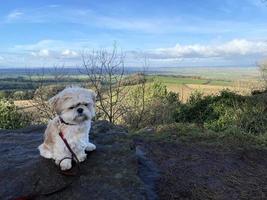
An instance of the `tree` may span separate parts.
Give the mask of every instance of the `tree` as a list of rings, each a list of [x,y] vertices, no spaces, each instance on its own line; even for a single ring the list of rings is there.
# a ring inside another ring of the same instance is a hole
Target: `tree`
[[[259,70],[261,74],[262,80],[263,80],[265,89],[267,89],[267,59],[266,59],[262,61],[258,64]]]
[[[87,53],[82,53],[82,68],[81,72],[87,75],[90,87],[97,93],[97,98],[98,102],[97,105],[98,113],[98,117],[105,119],[112,123],[116,123],[125,112],[125,108],[122,103],[127,93],[123,84],[124,74],[124,56],[123,52],[118,52],[116,44],[115,43],[111,51],[104,49]]]
[[[68,80],[68,75],[65,70],[64,66],[56,66],[56,65],[51,69],[45,69],[43,68],[39,71],[35,73],[31,72],[33,71],[28,71],[28,80],[29,78],[31,85],[32,83],[32,88],[36,89],[33,96],[32,100],[30,101],[31,105],[34,109],[33,111],[35,116],[35,122],[40,123],[42,123],[54,117],[55,113],[54,111],[48,103],[48,99],[55,95],[60,91],[64,89],[66,85],[62,83],[64,80]],[[53,85],[48,85],[49,80],[53,81]]]
[[[133,129],[138,129],[145,120],[146,115],[145,115],[147,104],[147,96],[146,94],[148,89],[147,86],[147,79],[146,74],[144,69],[143,73],[138,73],[138,84],[134,85],[129,89],[129,93],[126,98],[124,102],[125,106],[126,109],[127,107],[126,113],[127,114],[123,116],[123,120],[126,125]]]

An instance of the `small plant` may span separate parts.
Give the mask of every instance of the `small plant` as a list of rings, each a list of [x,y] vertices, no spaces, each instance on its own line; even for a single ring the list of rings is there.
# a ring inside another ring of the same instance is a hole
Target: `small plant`
[[[193,93],[192,93],[187,103],[180,106],[177,111],[176,116],[175,118],[177,122],[184,122],[195,123],[200,126],[203,127],[203,126],[206,121],[210,121],[214,117],[214,113],[212,108],[211,105],[214,100],[212,96],[203,96],[203,94],[197,91]]]
[[[24,127],[30,124],[30,118],[28,115],[20,113],[17,106],[12,102],[5,100],[0,100],[0,129],[15,129]]]
[[[152,126],[160,124],[166,124],[174,122],[174,116],[178,105],[180,105],[179,96],[177,93],[172,92],[168,92],[166,86],[159,81],[155,81],[145,87],[142,85],[138,85],[132,88],[128,94],[125,103],[128,109],[126,113],[123,117],[123,123],[131,129],[138,129],[143,128],[148,126]]]
[[[201,93],[197,91],[191,94],[187,103],[181,105],[177,110],[176,116],[175,118],[177,122],[185,122],[194,123],[198,125],[203,128],[208,128],[217,131],[223,130],[233,123],[235,115],[234,116],[235,109],[234,111],[235,106],[245,101],[245,97],[243,97],[228,90],[223,90],[219,95],[215,96],[211,95],[205,96]]]
[[[248,133],[250,133],[256,135],[262,134],[266,132],[267,130],[267,119],[266,106],[260,103],[254,104],[253,103],[248,101],[249,102],[246,102],[237,109],[235,120],[236,118],[236,124],[239,128]]]

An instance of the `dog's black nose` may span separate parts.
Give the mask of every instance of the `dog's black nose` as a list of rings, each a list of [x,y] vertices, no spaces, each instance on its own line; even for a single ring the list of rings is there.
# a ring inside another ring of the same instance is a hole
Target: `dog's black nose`
[[[83,108],[78,108],[77,111],[79,114],[83,113]]]

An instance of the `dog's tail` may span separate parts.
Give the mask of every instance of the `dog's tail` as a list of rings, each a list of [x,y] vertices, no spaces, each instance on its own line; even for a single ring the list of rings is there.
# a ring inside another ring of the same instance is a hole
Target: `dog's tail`
[[[43,144],[41,144],[38,148],[40,152],[40,155],[48,159],[51,159],[52,157],[52,153],[49,148],[44,142]]]

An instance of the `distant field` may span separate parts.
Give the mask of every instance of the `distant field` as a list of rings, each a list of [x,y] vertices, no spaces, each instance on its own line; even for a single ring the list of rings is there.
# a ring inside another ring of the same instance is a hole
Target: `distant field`
[[[215,95],[219,93],[221,90],[228,89],[232,91],[234,91],[243,95],[248,95],[253,89],[257,89],[261,86],[260,85],[258,81],[253,79],[249,80],[221,80],[211,79],[199,77],[186,77],[171,75],[153,75],[148,77],[151,80],[157,80],[161,82],[166,85],[168,90],[173,91],[179,93],[180,97],[180,98],[183,102],[186,101],[191,94],[192,92],[197,91],[201,92],[205,95],[209,95],[211,94]]]
[[[239,66],[231,67],[222,67],[224,66],[219,67],[215,66],[211,67],[207,67],[203,66],[204,67],[150,67],[146,70],[148,74],[161,75],[172,75],[195,76],[199,76],[203,78],[223,80],[245,80],[258,79],[260,76],[259,70],[256,66],[238,67]],[[83,69],[77,68],[65,68],[56,70],[52,68],[0,68],[0,78],[11,77],[15,78],[20,76],[21,77],[26,77],[30,74],[33,75],[40,74],[44,74],[48,77],[52,75],[56,72],[56,73],[60,73],[76,77],[85,77],[84,73],[82,73]],[[126,67],[125,70],[126,74],[130,74],[142,71],[144,70],[142,68],[134,67]]]
[[[250,66],[246,67],[172,67],[158,68],[155,74],[175,75],[194,76],[199,76],[203,78],[213,79],[226,80],[258,80],[260,76],[259,69],[255,66],[248,67]]]
[[[175,84],[179,85],[186,84],[191,84],[212,85],[218,85],[229,86],[233,84],[233,81],[225,80],[217,80],[207,79],[199,77],[189,77],[191,76],[186,77],[182,77],[171,75],[153,75],[148,77],[150,78],[148,79],[153,79],[157,80],[166,84]]]
[[[257,89],[260,87],[259,80],[259,73],[257,67],[178,67],[176,68],[152,68],[147,71],[149,81],[156,80],[161,82],[166,85],[168,90],[178,92],[182,101],[186,101],[192,92],[199,91],[206,95],[213,94],[217,94],[224,89],[228,89],[239,93],[245,95],[249,94],[253,89]],[[21,70],[15,70],[9,69],[0,74],[0,91],[34,90],[38,85],[38,80],[41,78],[35,74],[41,72],[39,68],[32,77],[31,82],[26,73]],[[66,69],[62,72],[67,75],[61,79],[55,79],[55,75],[51,71],[47,71],[43,76],[45,85],[58,84],[69,85],[76,84],[83,85],[87,81],[87,76],[80,73],[72,69]],[[16,104],[21,107],[27,107],[29,106],[27,101],[16,101]],[[132,73],[136,72],[140,69],[132,69]]]

